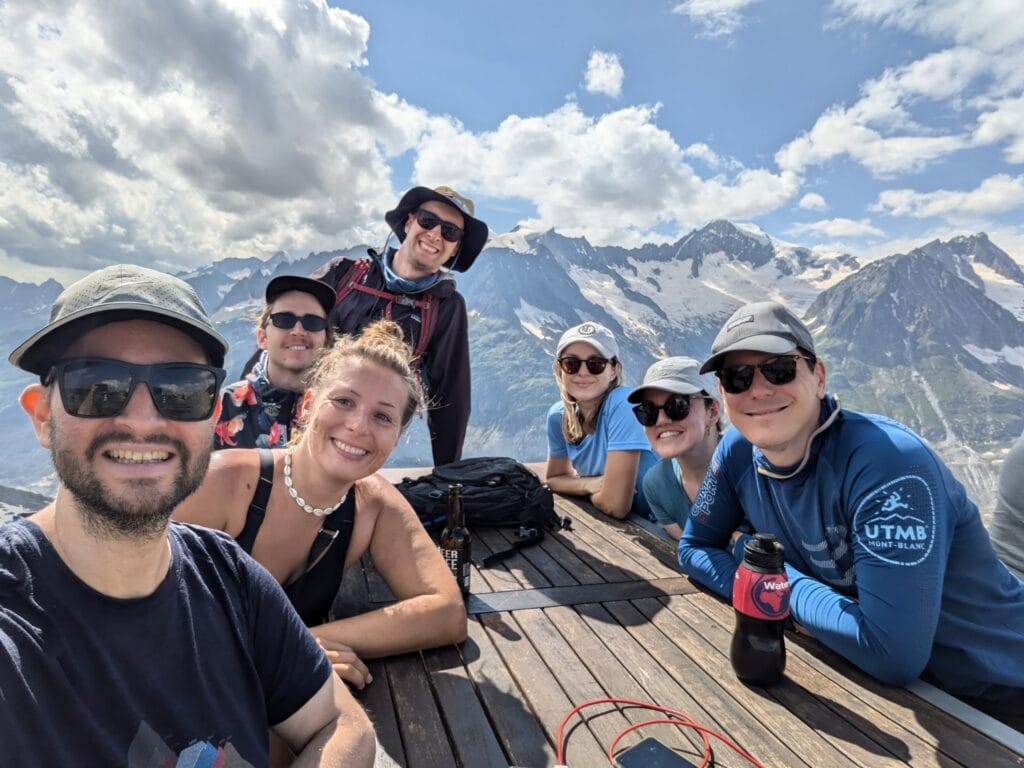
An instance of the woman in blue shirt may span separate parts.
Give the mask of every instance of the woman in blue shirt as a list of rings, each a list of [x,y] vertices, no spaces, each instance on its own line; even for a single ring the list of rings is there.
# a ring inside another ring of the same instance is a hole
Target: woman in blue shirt
[[[621,383],[622,374],[617,344],[611,331],[596,322],[587,322],[565,331],[557,345],[553,372],[562,398],[550,408],[547,417],[548,456],[546,474],[548,483],[554,492],[588,497],[594,506],[613,517],[624,518],[631,510],[649,517],[649,509],[642,491],[643,476],[657,461],[640,426],[632,414],[626,398],[627,390]]]
[[[636,419],[644,428],[651,447],[662,459],[643,479],[643,490],[654,518],[672,538],[678,540],[718,443],[721,432],[720,407],[713,379],[702,377],[699,372],[700,362],[688,357],[671,357],[656,362],[647,369],[643,383],[629,394],[628,401],[636,404],[633,408]]]

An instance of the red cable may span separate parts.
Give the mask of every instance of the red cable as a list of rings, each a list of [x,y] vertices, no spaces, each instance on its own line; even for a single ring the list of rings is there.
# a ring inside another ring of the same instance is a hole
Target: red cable
[[[564,751],[563,734],[565,726],[570,718],[586,707],[605,703],[629,705],[673,715],[679,719],[667,718],[667,722],[680,726],[692,727],[700,732],[705,748],[704,761],[701,766],[706,766],[711,756],[711,748],[706,734],[712,735],[757,768],[765,768],[758,761],[723,735],[705,726],[700,725],[686,714],[680,711],[650,703],[618,698],[602,698],[588,701],[574,707],[562,720],[556,733],[557,749],[556,755],[558,764],[564,765]],[[608,754],[610,763],[614,763],[613,751],[620,738],[627,733],[647,723],[639,723],[631,726],[618,734],[614,740]],[[660,720],[651,722],[663,722]]]
[[[614,750],[621,738],[630,732],[644,726],[655,724],[672,724],[678,726],[686,726],[695,728],[700,733],[704,749],[703,760],[699,768],[706,768],[712,755],[710,742],[703,728],[691,720],[684,721],[674,718],[657,718],[634,724],[619,732],[613,740],[607,752],[609,762],[614,765]]]

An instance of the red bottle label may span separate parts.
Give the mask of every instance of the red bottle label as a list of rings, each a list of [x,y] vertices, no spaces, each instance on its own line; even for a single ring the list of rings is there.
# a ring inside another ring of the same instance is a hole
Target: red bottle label
[[[750,617],[769,621],[786,619],[789,615],[790,586],[786,573],[761,573],[748,569],[742,565],[736,569],[732,599],[733,605],[736,610]]]

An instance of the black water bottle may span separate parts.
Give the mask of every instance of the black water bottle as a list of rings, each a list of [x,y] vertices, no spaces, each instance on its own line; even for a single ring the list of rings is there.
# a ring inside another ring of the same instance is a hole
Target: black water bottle
[[[730,660],[738,678],[749,685],[768,686],[777,683],[783,675],[786,659],[783,627],[789,614],[790,585],[784,566],[784,547],[773,535],[760,533],[745,542],[743,561],[736,571],[733,590],[733,605],[735,610],[736,624],[730,651]]]

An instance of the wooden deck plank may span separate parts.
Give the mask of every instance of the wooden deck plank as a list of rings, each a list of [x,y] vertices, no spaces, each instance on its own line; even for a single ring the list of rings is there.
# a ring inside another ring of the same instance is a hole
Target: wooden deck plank
[[[655,574],[653,570],[635,562],[622,554],[618,542],[607,539],[602,534],[585,524],[575,524],[570,536],[564,538],[567,547],[575,551],[580,558],[607,582],[626,581],[655,578]]]
[[[558,726],[562,719],[571,709],[573,705],[562,689],[557,678],[553,675],[544,663],[540,653],[527,639],[512,614],[486,614],[479,618],[516,682],[525,700],[533,711],[552,744],[555,744]],[[587,766],[601,766],[607,763],[602,747],[586,727],[573,727],[568,729],[566,763],[570,765]]]
[[[469,624],[469,636],[460,649],[466,667],[489,714],[497,736],[508,756],[509,764],[528,767],[553,765],[555,753],[550,741],[531,710],[525,704],[523,695],[485,629],[478,620],[470,619]]]
[[[405,751],[407,768],[448,768],[457,766],[441,716],[437,709],[420,654],[410,653],[388,659],[386,665],[398,723]]]
[[[689,673],[698,677],[704,676],[714,681],[720,689],[721,703],[731,707],[746,709],[770,730],[783,734],[786,745],[811,766],[852,766],[859,765],[803,721],[801,714],[814,699],[801,691],[794,698],[797,711],[793,711],[760,689],[748,688],[737,680],[728,662],[719,649],[666,607],[661,600],[633,600],[632,605],[655,627],[671,638],[684,653],[695,661],[698,668]],[[748,742],[743,746],[756,752],[759,746]],[[619,604],[609,604],[609,609],[615,616]],[[669,601],[686,598],[666,598]]]
[[[462,765],[474,768],[507,768],[509,763],[496,737],[457,649],[453,646],[438,649],[424,656],[424,663],[429,673],[434,690],[444,716],[450,738],[456,750],[458,762]]]
[[[938,708],[925,704],[919,697],[907,690],[884,685],[810,638],[787,634],[787,657],[816,671],[827,680],[914,736],[926,750],[938,750],[956,762],[968,766],[983,765],[1024,767],[1024,757],[1002,747],[972,728],[965,728],[959,720]],[[727,630],[731,632],[732,608],[719,597],[701,592],[692,601]]]
[[[537,543],[526,547],[519,551],[519,554],[541,573],[551,586],[571,586],[579,583],[566,568],[552,557],[548,550]],[[514,531],[509,529],[499,529],[500,533],[509,546],[519,540]],[[546,534],[544,538],[549,538],[550,534]]]
[[[667,679],[656,660],[648,654],[604,611],[605,623],[595,622],[593,628],[575,608],[561,606],[544,610],[552,624],[559,631],[576,655],[600,684],[607,697],[654,703],[657,701],[636,679]],[[693,730],[667,726],[651,726],[643,731],[644,736],[655,734],[667,746],[699,760],[703,753],[701,739]],[[661,715],[655,711],[636,707],[624,706],[623,713],[631,723],[639,723]],[[623,646],[632,646],[634,653],[623,650]],[[593,608],[594,604],[580,607],[585,610]],[[676,695],[682,691],[673,683]],[[615,632],[606,631],[614,625]]]
[[[814,691],[804,687],[791,677],[786,677],[778,684],[767,689],[745,686],[737,680],[727,656],[732,634],[690,602],[667,597],[667,605],[671,616],[681,619],[693,634],[698,635],[716,651],[704,654],[700,662],[707,672],[718,677],[724,684],[731,683],[739,698],[746,702],[773,699],[788,711],[788,717],[798,719],[801,725],[813,732],[817,741],[824,741],[832,745],[856,763],[867,768],[886,766],[893,768],[906,764],[910,752],[904,741],[897,736],[891,736],[863,718],[859,729],[848,718],[836,716],[836,710],[825,706]],[[868,736],[863,730],[872,731]]]
[[[630,569],[643,569],[656,579],[680,574],[679,567],[673,558],[664,563],[662,558],[666,552],[663,541],[654,538],[640,527],[627,520],[618,520],[602,514],[588,505],[585,507],[577,505],[581,511],[576,517],[578,527],[585,527],[603,540],[613,543],[618,552],[617,564]],[[646,541],[647,547],[640,543]]]
[[[759,712],[743,706],[728,692],[722,688],[719,680],[707,674],[675,639],[678,629],[671,627],[668,635],[630,602],[617,602],[599,606],[581,606],[576,609],[592,627],[596,627],[598,621],[610,624],[603,631],[615,637],[625,633],[633,643],[617,641],[614,648],[629,659],[631,669],[645,670],[644,654],[652,656],[659,664],[658,670],[641,681],[657,702],[683,711],[699,723],[713,727],[767,765],[790,766],[833,766],[849,768],[852,764],[840,757],[832,764],[827,760],[813,762],[787,744],[788,729],[777,729],[771,720],[766,721]],[[716,755],[726,755],[732,751],[719,743],[715,750]],[[823,752],[818,749],[816,756],[821,757]]]
[[[599,683],[574,650],[553,624],[550,617],[539,609],[521,611],[514,618],[534,647],[541,651],[540,657],[554,676],[573,707],[593,700],[607,698],[609,694]],[[629,726],[630,722],[620,708],[612,703],[591,706],[577,714],[567,727],[580,722],[585,723],[600,745],[606,750],[618,733]],[[634,732],[623,737],[620,743],[624,748],[637,743],[641,740]]]
[[[400,766],[406,766],[405,753],[396,716],[390,683],[384,660],[372,660],[367,662],[367,666],[373,678],[373,682],[366,686],[360,691],[354,691],[354,695],[364,706],[374,725],[378,740],[386,753]]]
[[[697,590],[687,577],[676,576],[672,578],[565,587],[551,587],[540,589],[499,592],[470,596],[467,601],[467,611],[472,615],[587,603],[693,593]]]
[[[588,562],[591,558],[583,559],[577,545],[573,540],[573,531],[560,531],[545,536],[538,547],[546,553],[578,583],[583,584],[604,583],[605,579]]]
[[[551,582],[528,560],[521,554],[517,552],[502,560],[500,564],[522,587],[531,588],[550,586]],[[503,551],[509,549],[509,542],[498,529],[488,528],[478,528],[476,532],[479,538],[484,541],[492,552]],[[482,561],[482,556],[478,561]]]
[[[475,591],[496,592],[516,590],[524,586],[508,570],[503,562],[489,568],[474,567],[471,577],[471,592],[476,590],[472,588],[476,579],[487,588]],[[481,538],[481,530],[472,530],[471,534],[472,542],[472,561],[478,564],[494,551],[488,543],[487,538]]]

